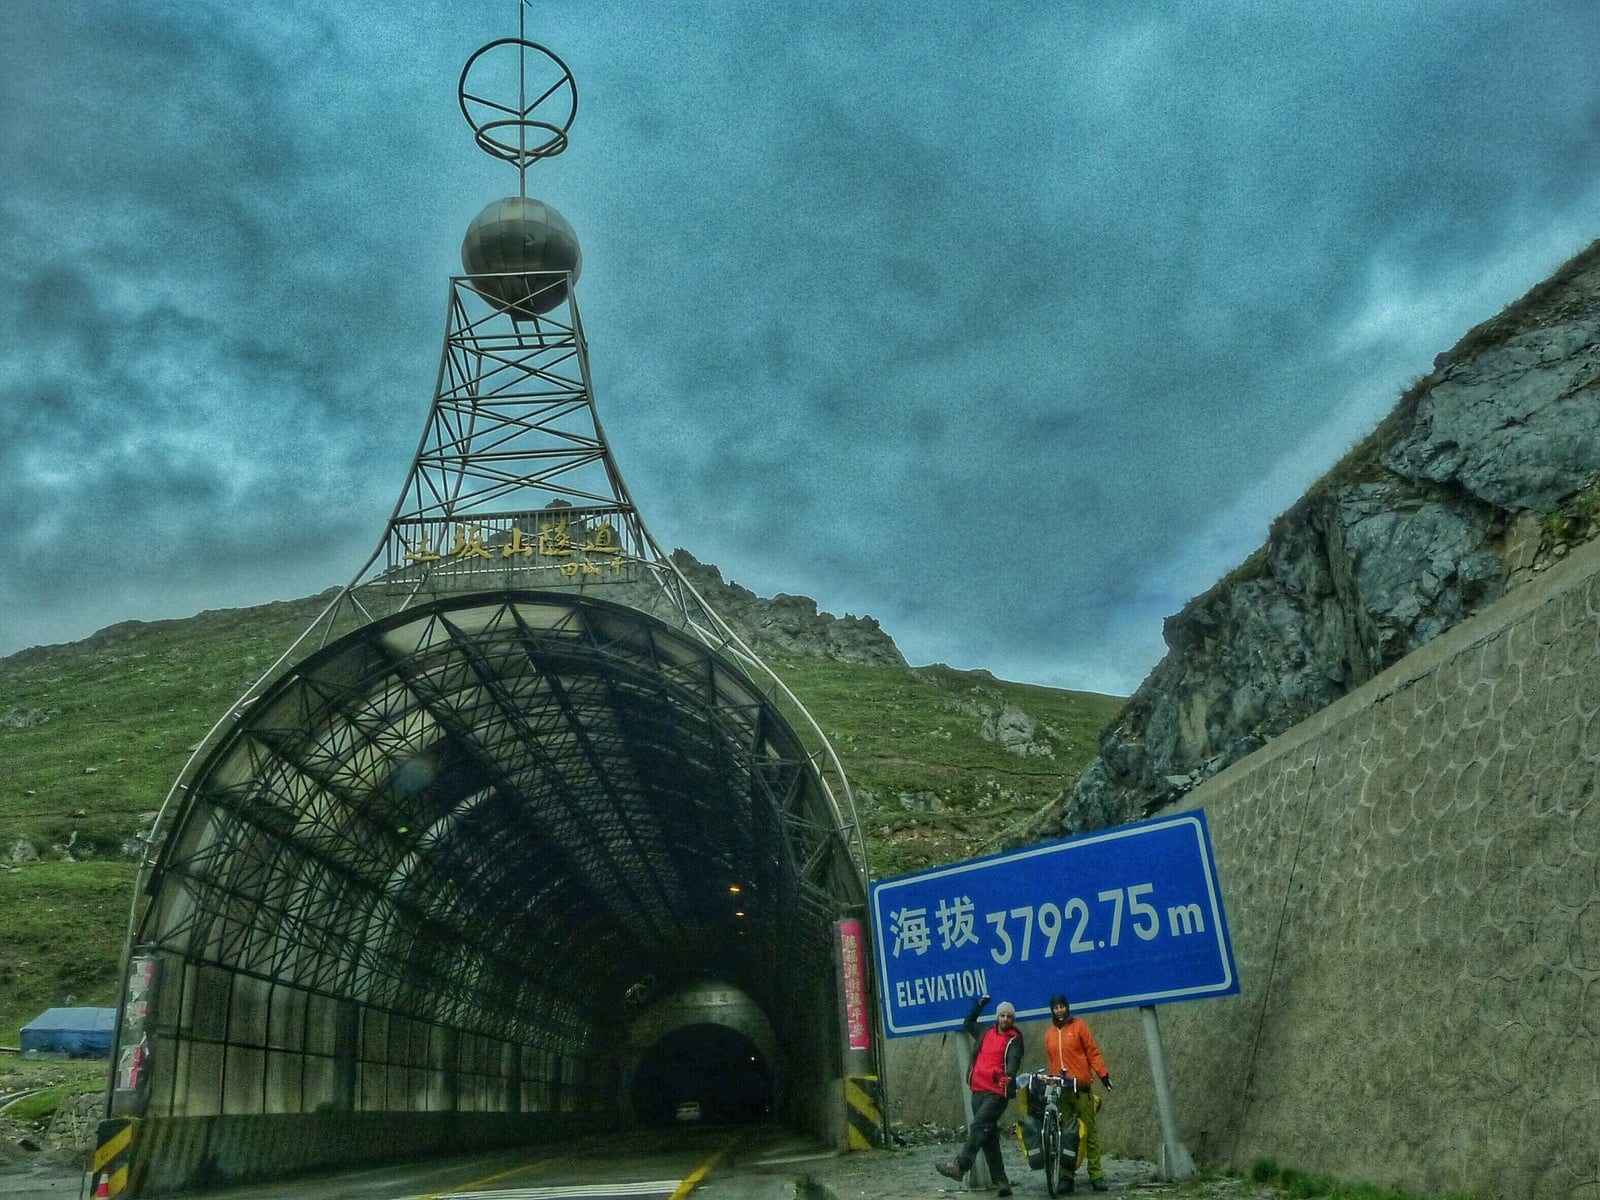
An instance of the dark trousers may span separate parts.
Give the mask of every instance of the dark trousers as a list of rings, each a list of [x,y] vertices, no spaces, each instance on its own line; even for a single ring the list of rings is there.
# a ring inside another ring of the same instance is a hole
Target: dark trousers
[[[964,1173],[970,1169],[980,1148],[985,1155],[992,1181],[998,1185],[1008,1180],[1001,1153],[997,1125],[1009,1102],[1007,1096],[973,1090],[971,1094],[972,1116],[965,1144],[956,1157],[956,1164]]]

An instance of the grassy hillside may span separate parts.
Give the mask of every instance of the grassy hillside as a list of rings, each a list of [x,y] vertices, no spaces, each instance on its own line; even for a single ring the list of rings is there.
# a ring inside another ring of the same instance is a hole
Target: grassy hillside
[[[51,1004],[111,1004],[135,877],[133,834],[146,827],[194,746],[235,698],[278,657],[324,605],[320,598],[203,614],[188,620],[116,625],[74,644],[30,649],[0,661],[0,1045],[16,1045],[20,1025]],[[833,741],[851,779],[874,875],[889,875],[1053,835],[1049,811],[1093,757],[1098,732],[1121,705],[1120,699],[1003,682],[982,672],[874,667],[797,657],[771,662]],[[1009,727],[1025,754],[1005,749],[994,737],[997,723]],[[7,865],[23,841],[38,850],[39,861]]]
[[[0,871],[0,1045],[17,1047],[21,1026],[50,1006],[97,1006],[114,1004],[117,963],[126,933],[137,868],[129,862],[74,863],[43,860],[12,871]]]
[[[803,701],[831,740],[850,778],[874,876],[881,877],[1053,835],[1055,804],[1093,757],[1099,732],[1122,706],[1122,699],[1001,681],[982,672],[963,672],[940,666],[901,671],[812,659],[795,659],[769,663]],[[1009,707],[1034,721],[1033,753],[1019,756],[984,735],[984,728]]]

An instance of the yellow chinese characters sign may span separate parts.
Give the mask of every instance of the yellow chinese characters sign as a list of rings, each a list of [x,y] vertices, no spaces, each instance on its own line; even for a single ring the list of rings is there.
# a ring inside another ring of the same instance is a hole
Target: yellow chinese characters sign
[[[591,530],[580,523],[559,519],[541,522],[534,540],[519,524],[505,530],[487,532],[481,523],[456,522],[446,544],[446,530],[441,529],[436,549],[434,532],[425,527],[414,541],[402,540],[404,562],[409,565],[499,563],[509,567],[524,566],[559,570],[564,577],[599,575],[608,567],[613,573],[623,571],[626,554],[611,522],[603,522]]]

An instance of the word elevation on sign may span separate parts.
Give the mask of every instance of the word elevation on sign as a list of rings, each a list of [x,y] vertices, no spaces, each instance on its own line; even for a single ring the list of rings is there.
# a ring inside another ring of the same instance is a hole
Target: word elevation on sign
[[[986,972],[982,970],[968,970],[896,981],[895,986],[895,998],[899,1007],[911,1007],[963,997],[973,997],[989,994]]]

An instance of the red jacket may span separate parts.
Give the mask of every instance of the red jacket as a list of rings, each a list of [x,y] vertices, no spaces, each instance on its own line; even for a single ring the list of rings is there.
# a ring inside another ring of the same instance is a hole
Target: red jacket
[[[972,1091],[1008,1096],[1012,1094],[1011,1085],[1020,1067],[1023,1055],[1023,1038],[1015,1025],[1003,1032],[996,1025],[980,1033],[976,1021],[979,1005],[975,1005],[965,1023],[965,1029],[978,1043],[969,1082]]]

